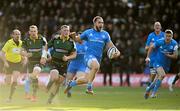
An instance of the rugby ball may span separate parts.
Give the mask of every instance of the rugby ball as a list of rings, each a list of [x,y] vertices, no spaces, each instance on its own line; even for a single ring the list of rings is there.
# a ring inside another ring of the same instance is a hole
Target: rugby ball
[[[111,59],[113,58],[113,56],[117,51],[116,47],[112,47],[108,49],[107,54],[108,58]]]

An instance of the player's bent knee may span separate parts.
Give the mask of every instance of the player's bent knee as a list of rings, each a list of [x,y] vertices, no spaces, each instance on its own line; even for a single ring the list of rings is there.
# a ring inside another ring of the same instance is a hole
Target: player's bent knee
[[[60,81],[64,81],[65,79],[66,78],[60,75],[59,78]]]
[[[57,80],[59,77],[59,71],[55,69],[54,69],[50,71],[50,76],[52,80]]]
[[[83,81],[84,84],[88,83],[88,78],[84,78]]]
[[[165,72],[162,71],[161,74],[160,72],[158,78],[161,79],[163,79],[165,76],[166,75]]]
[[[67,73],[66,78],[67,82],[68,80],[72,80],[74,76],[75,75],[71,73]]]
[[[38,66],[35,66],[33,69],[33,73],[39,74],[40,73],[42,69]]]
[[[100,66],[97,60],[98,59],[92,58],[94,59],[90,59],[87,64],[89,68],[98,68],[98,70]]]
[[[99,63],[95,61],[93,61],[91,67],[92,70],[94,70],[98,71],[100,67]]]
[[[17,80],[20,74],[20,72],[16,71],[14,71],[12,77],[12,82],[17,82]]]

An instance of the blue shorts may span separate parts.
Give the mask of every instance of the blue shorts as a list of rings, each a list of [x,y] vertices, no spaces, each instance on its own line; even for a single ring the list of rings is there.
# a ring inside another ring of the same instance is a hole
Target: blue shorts
[[[166,73],[168,72],[170,68],[169,67],[159,63],[155,62],[153,66],[155,67],[153,68],[157,68],[156,69],[160,67],[162,67]]]
[[[96,57],[93,55],[87,55],[87,53],[84,57],[84,63],[88,68],[92,60],[94,60],[98,62],[100,65],[101,59],[101,58]]]
[[[151,68],[155,67],[153,65],[155,62],[154,58],[153,60],[152,58],[149,63],[149,67]]]
[[[89,70],[87,66],[86,68],[86,66],[83,62],[71,61],[68,66],[67,72],[69,73],[76,74],[78,72],[83,72],[88,73]]]

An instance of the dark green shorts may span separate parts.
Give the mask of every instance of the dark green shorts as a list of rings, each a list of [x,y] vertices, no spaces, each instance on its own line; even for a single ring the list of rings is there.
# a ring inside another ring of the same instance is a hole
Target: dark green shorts
[[[56,62],[51,62],[50,67],[51,70],[55,69],[59,71],[59,75],[61,75],[65,77],[66,76],[67,68],[67,64],[63,64],[63,65],[55,63]]]
[[[31,73],[32,73],[35,66],[37,66],[41,67],[41,66],[39,62],[40,61],[29,61],[27,68],[28,66],[28,72]]]
[[[5,73],[8,74],[12,74],[14,72],[12,71],[17,71],[22,72],[23,70],[23,65],[20,63],[22,62],[14,63],[8,61],[9,67],[7,68],[5,68]]]

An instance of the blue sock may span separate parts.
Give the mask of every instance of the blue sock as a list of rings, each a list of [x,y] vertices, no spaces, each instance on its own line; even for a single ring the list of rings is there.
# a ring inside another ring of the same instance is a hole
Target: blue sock
[[[155,94],[158,90],[161,85],[162,80],[159,79],[157,80],[152,92]]]
[[[76,80],[75,82],[74,80],[70,82],[70,86],[72,87],[77,85]]]
[[[153,82],[146,88],[146,92],[150,92],[154,87],[156,82]]]
[[[29,78],[27,79],[26,77],[25,84],[25,91],[26,93],[30,93],[30,82]]]
[[[92,89],[92,83],[88,83],[87,85],[87,89]]]

